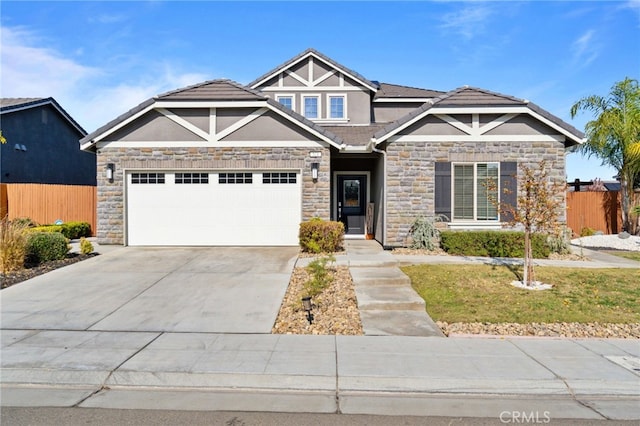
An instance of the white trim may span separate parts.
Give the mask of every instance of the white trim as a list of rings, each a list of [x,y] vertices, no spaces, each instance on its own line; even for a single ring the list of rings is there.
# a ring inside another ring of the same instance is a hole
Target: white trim
[[[471,135],[403,135],[399,136],[392,136],[387,138],[389,142],[565,142],[566,138],[564,135],[481,135],[477,136]],[[380,140],[375,143],[379,144]]]
[[[216,134],[216,140],[219,141],[227,136],[232,133],[256,119],[262,115],[270,109],[268,107],[264,107],[252,112],[247,116],[234,123],[228,127]]]
[[[155,104],[151,104],[142,110],[105,131],[88,142],[84,144],[81,148],[84,149],[89,147],[93,144],[101,140],[111,134],[119,130],[142,116],[152,110],[157,106]]]
[[[430,101],[431,101],[435,98],[380,98],[372,100],[375,103],[392,103],[399,102],[424,103]]]
[[[327,94],[326,111],[326,120],[348,120],[348,112],[347,97],[345,93],[340,94],[336,93],[337,94]],[[343,98],[343,117],[331,117],[331,98]]]
[[[451,214],[451,219],[449,223],[458,224],[458,223],[473,224],[489,224],[491,225],[500,223],[500,209],[497,207],[497,219],[493,220],[477,220],[477,164],[497,164],[498,168],[497,179],[497,183],[498,205],[500,201],[501,167],[499,161],[483,161],[471,162],[459,161],[457,162],[451,162],[451,192],[450,196]],[[455,219],[455,174],[454,170],[456,165],[473,165],[473,213],[474,219]]]
[[[468,125],[449,115],[445,114],[434,114],[433,116],[460,130],[467,134],[467,135],[471,135],[478,136],[478,132],[474,132],[474,129]]]
[[[152,108],[234,108],[257,107],[264,107],[267,101],[265,100],[237,101],[170,101],[163,100],[157,101],[149,106]]]
[[[344,69],[336,66],[326,61],[319,57],[313,52],[309,52],[302,56],[295,61],[286,65],[286,68],[280,67],[273,72],[267,75],[259,81],[250,87],[255,89],[265,82],[272,78],[277,74],[287,70],[308,58],[314,58],[320,61],[329,67],[335,69],[341,74],[347,75],[350,78],[358,82],[368,89],[376,93],[378,89],[376,87],[370,86],[363,81],[359,78],[348,72]],[[261,90],[263,91],[267,88],[263,88]]]
[[[311,84],[315,86],[316,86],[323,81],[327,79],[336,73],[335,69],[334,71],[330,71],[321,76],[317,79],[313,81],[312,82]]]
[[[280,98],[291,98],[291,110],[296,111],[296,104],[295,99],[296,97],[294,93],[279,93],[275,95],[275,98],[276,102],[280,103]]]
[[[520,114],[511,113],[505,114],[479,128],[481,134],[484,134],[498,127],[519,115]]]
[[[433,114],[433,116],[472,136],[480,136],[496,128],[519,115],[515,113],[505,114],[482,126],[480,126],[480,114],[474,113],[472,116],[472,124],[471,126],[458,120],[458,119],[447,114]]]
[[[332,195],[333,203],[333,220],[338,221],[338,202],[337,195],[338,175],[365,175],[367,180],[366,188],[365,215],[366,217],[366,206],[370,201],[370,197],[371,191],[370,187],[371,183],[371,173],[368,171],[334,171],[333,176],[333,197]],[[366,222],[364,228],[363,236],[367,233]],[[352,235],[360,235],[358,234],[349,234]]]
[[[458,221],[454,222],[447,222],[447,227],[451,229],[476,229],[497,230],[503,228],[503,223],[498,221],[494,222],[488,221],[480,221],[476,222],[464,221]]]
[[[313,86],[313,71],[314,65],[313,56],[310,56],[307,64],[308,66],[308,75],[307,82],[308,80],[308,85]]]
[[[320,90],[325,91],[341,91],[339,92],[351,91],[366,92],[367,90],[361,86],[318,86],[314,87],[308,86],[284,86],[280,87],[266,87],[260,90],[263,92],[270,92],[291,91],[316,91]]]
[[[167,118],[171,120],[187,130],[200,137],[205,140],[212,140],[210,134],[187,121],[173,112],[169,110],[162,108],[157,108],[156,110]]]
[[[211,139],[212,140],[217,140],[217,109],[215,108],[210,108],[209,121],[209,131]]]
[[[301,77],[297,74],[287,69],[288,70],[284,70],[284,74],[285,73],[289,76],[293,77],[296,80],[303,84],[304,86],[309,87],[310,87],[310,82]]]
[[[527,114],[555,130],[559,132],[561,136],[547,136],[547,139],[535,139],[535,137],[542,137],[546,135],[538,135],[526,136],[532,141],[554,141],[565,142],[567,138],[581,143],[585,141],[577,139],[572,133],[525,106],[510,107],[439,107],[436,105],[416,116],[399,126],[381,138],[375,140],[376,145],[388,140],[393,142],[393,136],[420,120],[429,115],[466,114],[503,114],[503,116],[507,116],[511,114]],[[502,141],[520,141],[519,136],[511,136],[507,135],[502,137]],[[446,137],[441,137],[440,141],[451,141]],[[491,135],[481,137],[487,138]],[[492,141],[491,138],[486,141]],[[489,129],[484,132],[491,130]]]
[[[317,137],[321,140],[338,149],[342,147],[331,139],[319,132],[296,119],[295,119],[285,112],[277,108],[272,108],[271,110],[284,118],[300,127],[304,128],[307,131]]]
[[[312,94],[301,95],[301,100],[300,115],[312,121],[317,120],[322,120],[322,97],[320,93],[314,93]],[[305,113],[305,100],[308,98],[317,98],[317,117],[307,117]]]
[[[327,142],[319,141],[288,141],[284,140],[272,141],[266,141],[253,140],[249,141],[156,141],[106,141],[96,143],[96,149],[108,148],[169,148],[173,147],[178,148],[210,148],[233,147],[288,147],[317,148]]]

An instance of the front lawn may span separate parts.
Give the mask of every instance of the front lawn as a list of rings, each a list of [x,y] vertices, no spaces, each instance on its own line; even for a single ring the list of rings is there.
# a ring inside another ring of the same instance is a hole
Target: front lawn
[[[613,255],[640,262],[640,252],[636,251],[627,251],[611,250],[607,250],[603,252]]]
[[[426,310],[435,321],[454,322],[522,323],[542,322],[546,323],[565,322],[592,323],[640,323],[640,269],[592,269],[536,267],[536,279],[554,285],[554,289],[543,291],[532,291],[515,288],[509,284],[518,278],[509,267],[485,265],[414,265],[401,268],[411,279],[413,287],[426,302]]]

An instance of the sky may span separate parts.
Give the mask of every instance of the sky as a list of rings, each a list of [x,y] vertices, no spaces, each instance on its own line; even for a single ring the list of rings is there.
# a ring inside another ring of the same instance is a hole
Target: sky
[[[614,83],[628,77],[640,79],[640,0],[610,1],[468,1],[354,2],[332,1],[296,2],[132,1],[45,1],[0,1],[0,97],[53,97],[89,133],[145,100],[160,93],[211,79],[227,78],[246,84],[311,46],[370,80],[445,91],[468,85],[530,100],[580,130],[593,116],[586,112],[572,119],[569,110],[575,101],[592,94],[606,96]],[[616,173],[596,159],[572,153],[567,156],[567,178],[611,180]]]

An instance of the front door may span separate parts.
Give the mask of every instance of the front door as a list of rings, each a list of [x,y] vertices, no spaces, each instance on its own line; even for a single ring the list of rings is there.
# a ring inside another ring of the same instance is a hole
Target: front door
[[[350,235],[365,235],[366,192],[367,184],[366,175],[338,175],[337,190],[337,206],[338,220],[344,223],[345,227],[345,234]]]

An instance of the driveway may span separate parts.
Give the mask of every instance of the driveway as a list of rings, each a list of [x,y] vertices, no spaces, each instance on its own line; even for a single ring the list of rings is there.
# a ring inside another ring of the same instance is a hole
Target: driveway
[[[156,248],[122,247],[88,260],[59,269],[0,291],[1,323],[2,329],[71,330],[240,333],[270,333],[289,281],[297,253],[298,247],[263,247],[257,248],[235,247],[205,247]]]

